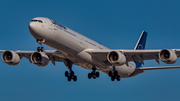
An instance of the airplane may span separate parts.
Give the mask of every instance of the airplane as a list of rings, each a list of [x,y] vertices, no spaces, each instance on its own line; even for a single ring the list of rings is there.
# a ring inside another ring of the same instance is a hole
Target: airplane
[[[77,81],[77,77],[72,69],[72,65],[77,65],[82,67],[86,69],[92,70],[92,72],[88,73],[88,78],[91,79],[91,78],[96,79],[101,75],[98,71],[104,72],[102,73],[108,74],[112,81],[116,81],[114,80],[120,81],[121,78],[126,78],[135,76],[148,70],[171,69],[176,68],[180,68],[180,66],[158,67],[142,67],[142,63],[144,66],[144,60],[150,60],[154,59],[159,64],[159,59],[163,62],[167,64],[173,64],[177,61],[177,57],[180,57],[180,49],[173,49],[151,50],[145,50],[146,39],[147,37],[147,32],[143,31],[134,49],[135,50],[128,50],[120,49],[116,50],[110,49],[106,47],[101,44],[90,39],[68,28],[63,25],[56,22],[48,18],[42,17],[36,17],[31,20],[29,24],[29,31],[31,35],[35,38],[40,47],[37,47],[37,51],[31,51],[9,50],[0,50],[2,54],[2,59],[6,64],[11,65],[18,65],[20,61],[23,57],[27,58],[30,62],[38,66],[43,67],[48,65],[50,60],[54,66],[56,62],[63,62],[67,68],[68,67],[69,71],[65,71],[65,75],[68,81]],[[51,47],[56,50],[44,50],[43,44]]]

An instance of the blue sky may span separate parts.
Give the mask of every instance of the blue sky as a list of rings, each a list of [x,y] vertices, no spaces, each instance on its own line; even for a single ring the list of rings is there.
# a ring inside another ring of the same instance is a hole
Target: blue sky
[[[36,50],[38,45],[35,40],[30,34],[28,30],[28,25],[31,19],[35,17],[48,17],[96,41],[101,43],[106,46],[113,49],[133,49],[142,31],[144,30],[148,32],[148,37],[146,47],[148,49],[180,48],[179,44],[180,42],[180,31],[179,33],[180,25],[180,1],[176,0],[119,0],[76,0],[32,0],[28,1],[22,0],[3,0],[0,4],[1,21],[0,26],[1,37],[0,38],[0,49],[9,50]],[[0,63],[0,100],[3,101],[69,101],[73,100],[76,101],[86,101],[99,100],[103,101],[116,100],[126,101],[130,100],[149,101],[157,101],[161,100],[168,101],[176,101],[179,99],[180,89],[180,69],[149,71],[134,77],[123,79],[119,82],[111,82],[110,78],[104,73],[100,72],[100,78],[94,80],[90,80],[87,78],[87,74],[92,71],[77,66],[73,66],[73,69],[78,77],[78,82],[68,82],[63,73],[68,70],[63,63],[56,63],[56,67],[51,64],[43,68],[30,63],[27,59],[23,58],[18,66],[10,66],[6,64],[1,60]],[[146,61],[144,67],[152,66],[170,66],[161,62],[160,65],[153,60],[149,61]],[[180,61],[177,61],[174,65],[180,65]],[[44,45],[45,49],[53,49]]]

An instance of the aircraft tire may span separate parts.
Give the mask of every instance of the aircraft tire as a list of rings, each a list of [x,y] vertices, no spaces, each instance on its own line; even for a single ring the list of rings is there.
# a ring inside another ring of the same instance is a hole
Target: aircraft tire
[[[74,75],[74,71],[71,71],[70,74],[72,78]]]
[[[120,79],[121,79],[119,75],[118,75],[116,79],[118,80],[116,81],[120,81]]]
[[[114,76],[117,76],[118,74],[118,72],[116,71],[114,71]]]
[[[73,80],[76,81],[77,81],[77,76],[74,76]]]
[[[92,75],[91,73],[88,73],[88,78],[91,79]]]
[[[68,81],[71,81],[72,77],[70,76],[67,77]]]
[[[96,72],[96,77],[99,77],[100,76],[99,72]]]
[[[39,47],[37,47],[37,51],[40,52],[41,48]]]
[[[44,47],[41,47],[40,51],[41,49],[41,52],[44,52]]]
[[[96,79],[96,77],[97,76],[93,75],[93,79]]]
[[[115,77],[113,76],[111,76],[111,81],[114,81],[115,79]]]
[[[112,71],[108,71],[110,72],[108,74],[110,78],[112,75]]]
[[[68,77],[68,73],[69,74],[67,70],[65,73],[65,77]]]

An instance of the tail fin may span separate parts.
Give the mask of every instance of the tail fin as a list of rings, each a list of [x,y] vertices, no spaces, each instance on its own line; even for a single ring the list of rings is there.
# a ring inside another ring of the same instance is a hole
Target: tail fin
[[[144,50],[145,48],[146,41],[147,37],[147,32],[143,31],[140,37],[139,38],[139,39],[134,49],[135,50]],[[143,64],[145,63],[142,61],[134,61],[136,65],[136,68],[142,67],[140,66]],[[141,72],[143,71],[138,71]]]
[[[147,36],[147,32],[143,31],[140,37],[139,38],[139,39],[134,49],[135,50],[144,50],[145,48],[146,40]]]

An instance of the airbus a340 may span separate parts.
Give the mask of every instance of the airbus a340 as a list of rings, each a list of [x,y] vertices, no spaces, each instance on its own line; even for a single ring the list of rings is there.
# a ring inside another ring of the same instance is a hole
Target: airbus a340
[[[17,65],[22,57],[28,58],[30,62],[38,66],[42,67],[47,66],[50,60],[55,66],[55,62],[63,62],[69,70],[65,72],[65,76],[68,81],[74,80],[75,82],[77,79],[77,77],[72,69],[73,64],[78,65],[86,69],[93,70],[87,76],[90,80],[91,78],[95,79],[100,76],[99,70],[109,75],[112,81],[117,80],[118,82],[122,78],[126,78],[131,77],[144,72],[144,71],[149,70],[165,69],[180,68],[179,66],[165,67],[147,67],[142,68],[141,65],[144,64],[144,60],[149,60],[153,59],[159,63],[159,58],[163,62],[168,64],[172,64],[176,62],[178,57],[180,56],[180,49],[173,49],[151,50],[144,50],[147,36],[147,32],[143,31],[134,49],[135,50],[113,50],[106,47],[68,28],[48,18],[40,17],[36,17],[31,20],[29,24],[29,30],[31,34],[36,40],[40,45],[40,47],[37,47],[37,51],[20,51],[4,50],[0,50],[0,52],[3,52],[2,56],[2,60],[6,63],[10,65]],[[41,44],[45,44],[55,49],[56,50],[44,50]]]

